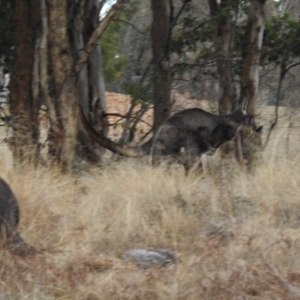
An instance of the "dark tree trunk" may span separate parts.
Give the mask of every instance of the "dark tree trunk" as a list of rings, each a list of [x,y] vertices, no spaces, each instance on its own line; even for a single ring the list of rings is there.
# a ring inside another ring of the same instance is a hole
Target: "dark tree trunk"
[[[105,95],[105,88],[99,39],[110,22],[123,6],[124,0],[118,0],[112,7],[99,24],[99,0],[85,0],[85,9],[84,22],[81,17],[81,1],[59,0],[14,0],[15,42],[15,58],[11,81],[11,114],[13,118],[13,136],[10,142],[14,153],[14,157],[22,161],[26,158],[35,159],[39,153],[38,141],[39,135],[38,115],[42,98],[48,110],[50,125],[50,133],[48,138],[49,154],[51,161],[59,164],[63,171],[69,170],[73,165],[79,149],[89,161],[98,162],[102,155],[100,146],[96,145],[85,132],[81,124],[78,120],[78,104],[81,104],[89,120],[98,131],[106,136],[108,125],[104,114],[106,110]],[[79,140],[82,147],[77,147]],[[82,28],[85,22],[84,31]]]
[[[170,97],[171,82],[168,50],[170,41],[170,9],[168,0],[152,0],[152,30],[151,32],[152,40],[153,60],[152,60],[154,72],[154,89],[153,93],[154,113],[154,131],[156,131],[159,127],[170,115],[170,108],[171,104]]]
[[[34,45],[34,37],[33,22],[35,19],[33,13],[35,9],[30,0],[14,0],[14,7],[15,42],[14,57],[14,62],[11,79],[10,92],[10,110],[13,117],[12,128],[13,126],[13,135],[11,144],[15,161],[23,161],[28,159],[31,161],[36,161],[39,152],[38,145],[38,126],[37,119],[38,113],[32,92],[33,82]]]
[[[211,17],[215,25],[215,32],[213,38],[213,43],[215,52],[217,68],[219,77],[219,83],[221,91],[221,95],[219,99],[219,114],[225,114],[229,113],[237,107],[237,98],[232,69],[231,65],[232,61],[231,53],[232,47],[232,43],[234,32],[232,17],[228,12],[228,8],[233,9],[235,2],[234,0],[222,0],[220,4],[215,0],[209,0],[209,4]],[[234,153],[234,142],[230,142],[222,147],[222,155],[227,156]]]
[[[222,114],[230,113],[236,106],[237,98],[234,83],[231,65],[231,48],[233,36],[233,27],[232,20],[230,15],[224,13],[228,7],[232,7],[235,1],[229,0],[223,0],[219,5],[216,0],[209,0],[210,12],[212,18],[216,23],[216,30],[213,38],[213,42],[217,61],[217,67],[219,76],[219,80],[221,91],[221,96],[219,100],[219,112]]]
[[[278,82],[277,92],[276,96],[276,100],[274,116],[274,120],[272,123],[266,138],[265,142],[264,147],[266,147],[268,143],[272,132],[277,124],[279,115],[278,114],[279,104],[282,97],[281,92],[282,86],[285,76],[287,72],[286,64],[286,60],[283,60],[281,63],[280,68],[280,72]]]
[[[48,34],[49,30],[48,25],[48,16],[46,6],[46,0],[41,0],[41,40],[39,52],[40,54],[40,80],[41,92],[42,98],[44,102],[48,109],[49,118],[50,122],[50,127],[52,132],[56,132],[59,128],[59,124],[57,116],[57,112],[54,104],[49,93],[48,74],[48,63],[49,59],[48,54]]]

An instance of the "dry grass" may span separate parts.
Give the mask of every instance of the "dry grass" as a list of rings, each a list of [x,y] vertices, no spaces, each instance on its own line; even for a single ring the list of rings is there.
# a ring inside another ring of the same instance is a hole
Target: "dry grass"
[[[179,165],[166,170],[162,167],[152,168],[138,161],[126,160],[76,175],[61,176],[54,171],[44,169],[34,170],[27,166],[18,171],[12,167],[9,151],[0,145],[0,175],[10,184],[18,199],[21,210],[20,232],[28,243],[46,251],[33,257],[20,258],[0,249],[0,299],[90,299],[276,299],[300,299],[300,200],[300,163],[298,155],[297,139],[291,147],[292,153],[279,156],[279,150],[272,146],[280,144],[280,134],[287,136],[281,129],[274,134],[272,142],[266,151],[263,163],[250,175],[235,167],[211,162],[210,173],[200,177],[193,176],[185,177],[183,170]],[[122,261],[122,256],[128,250],[138,248],[168,248],[181,254],[181,259],[174,265],[162,268],[141,269],[131,262]]]

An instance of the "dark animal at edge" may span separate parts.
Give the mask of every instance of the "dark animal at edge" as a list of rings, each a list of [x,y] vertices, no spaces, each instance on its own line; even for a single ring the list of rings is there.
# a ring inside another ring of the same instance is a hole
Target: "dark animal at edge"
[[[35,253],[35,248],[27,244],[20,235],[17,228],[19,223],[20,217],[19,206],[15,196],[10,187],[1,177],[0,180],[0,223],[1,233],[0,235],[5,243],[14,254],[22,255],[31,254]]]
[[[149,154],[156,156],[168,156],[175,157],[180,155],[182,148],[190,156],[194,158],[208,152],[213,154],[215,150],[225,143],[235,138],[239,129],[243,125],[249,127],[258,132],[262,129],[256,125],[253,116],[247,113],[245,105],[240,107],[230,114],[224,115],[217,115],[210,113],[198,108],[193,108],[180,111],[172,116],[160,127],[155,135],[148,141],[140,146],[132,147],[125,147],[113,142],[96,131],[89,123],[85,116],[80,106],[80,114],[81,120],[86,130],[93,140],[115,153],[131,157],[137,157]]]

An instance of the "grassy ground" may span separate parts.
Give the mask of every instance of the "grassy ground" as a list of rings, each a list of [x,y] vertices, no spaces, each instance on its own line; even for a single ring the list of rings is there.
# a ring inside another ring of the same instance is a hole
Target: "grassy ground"
[[[191,176],[185,177],[182,167],[174,166],[168,170],[162,167],[152,168],[138,161],[126,160],[110,164],[103,169],[93,169],[75,176],[67,175],[62,177],[55,172],[44,169],[34,170],[27,166],[18,171],[12,168],[11,157],[8,149],[0,143],[0,176],[10,184],[20,204],[21,214],[20,232],[26,241],[37,248],[49,250],[33,257],[22,258],[12,255],[5,250],[0,250],[0,299],[33,299],[90,299],[296,299],[300,299],[300,200],[300,170],[298,133],[296,126],[287,147],[288,126],[281,126],[274,134],[261,162],[251,175],[226,162],[219,163],[215,157],[209,164],[208,172],[200,177]],[[128,250],[138,248],[168,248],[182,255],[176,264],[163,268],[141,269],[131,262],[123,261],[122,256]]]

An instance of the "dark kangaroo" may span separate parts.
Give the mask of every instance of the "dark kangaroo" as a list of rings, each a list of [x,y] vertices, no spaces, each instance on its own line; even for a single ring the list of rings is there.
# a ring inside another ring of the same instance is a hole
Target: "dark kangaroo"
[[[31,254],[35,253],[35,248],[27,244],[20,235],[17,228],[20,220],[20,215],[18,203],[15,196],[10,187],[4,180],[0,178],[0,220],[1,236],[5,243],[14,254],[21,255]]]
[[[118,145],[94,130],[87,120],[80,106],[80,114],[81,120],[88,134],[99,144],[115,153],[131,157],[137,157],[149,154],[160,156],[171,156],[175,157],[179,155],[183,147],[190,156],[199,156],[214,149],[215,150],[223,144],[233,139],[236,135],[240,126],[242,125],[250,127],[256,131],[261,129],[256,126],[253,116],[247,113],[245,104],[233,112],[225,115],[216,115],[197,108],[183,110],[175,114],[171,117],[159,128],[157,132],[150,140],[138,147],[126,147]]]
[[[195,131],[191,131],[185,135],[185,138],[180,144],[181,147],[179,156],[179,162],[182,163],[185,168],[187,175],[189,170],[198,163],[199,165],[199,159],[202,154],[213,155],[220,146],[234,139],[236,136],[241,126],[236,125],[220,124],[214,129],[212,133],[209,132],[208,128],[204,127],[200,127]]]

